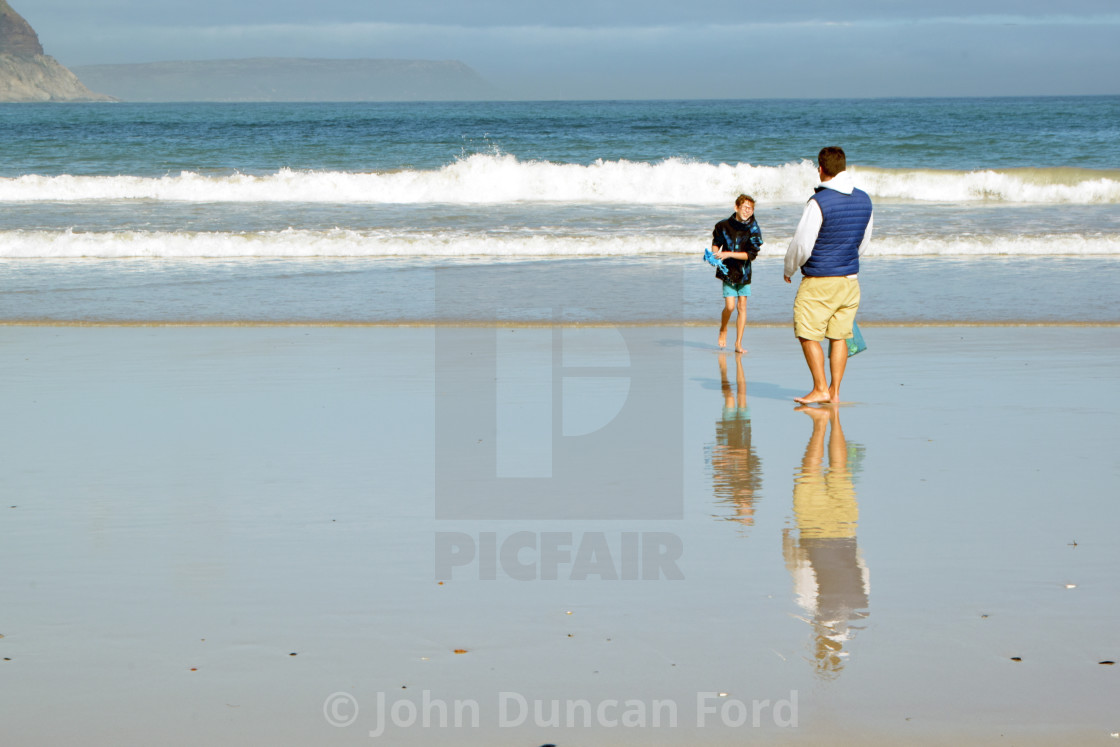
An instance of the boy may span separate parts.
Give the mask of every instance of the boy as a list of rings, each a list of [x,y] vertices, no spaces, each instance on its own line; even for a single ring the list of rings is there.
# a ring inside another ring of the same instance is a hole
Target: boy
[[[763,242],[762,235],[754,216],[755,200],[746,194],[740,194],[735,201],[735,213],[715,225],[711,249],[715,257],[723,262],[728,271],[717,270],[716,277],[723,281],[723,295],[725,304],[721,316],[718,344],[721,349],[726,347],[727,328],[732,314],[737,309],[735,351],[738,355],[743,353],[742,340],[745,328],[747,299],[750,295],[751,263],[757,256]]]

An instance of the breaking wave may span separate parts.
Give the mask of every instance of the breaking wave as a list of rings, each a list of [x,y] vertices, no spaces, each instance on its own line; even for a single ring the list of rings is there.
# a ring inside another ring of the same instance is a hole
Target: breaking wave
[[[190,202],[428,203],[491,204],[522,202],[720,204],[741,191],[770,202],[802,202],[817,182],[815,169],[809,161],[774,166],[711,164],[672,158],[656,163],[625,161],[598,161],[585,165],[522,160],[503,154],[475,154],[437,169],[363,173],[282,169],[272,174],[205,175],[188,171],[159,177],[119,176],[27,175],[0,179],[0,202],[156,200]],[[1065,168],[964,171],[890,170],[852,167],[856,183],[879,200],[968,203],[981,202],[1024,203],[1120,204],[1120,172]]]
[[[0,232],[0,258],[213,258],[414,257],[425,260],[443,257],[487,257],[492,258],[693,255],[701,257],[705,236],[618,236],[526,234],[520,235],[461,232],[418,237],[415,232],[334,230],[320,231],[291,228],[279,231],[241,232],[171,232],[145,231],[93,232],[24,230]],[[1120,235],[1081,236],[1064,234],[1055,236],[883,237],[874,239],[867,256],[1120,256]],[[782,256],[790,237],[774,235],[766,246],[761,261],[772,261]]]

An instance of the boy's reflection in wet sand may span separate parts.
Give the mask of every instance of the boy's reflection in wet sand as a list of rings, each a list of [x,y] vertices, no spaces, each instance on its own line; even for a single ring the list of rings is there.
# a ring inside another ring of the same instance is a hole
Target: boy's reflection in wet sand
[[[804,406],[796,409],[812,418],[813,427],[800,470],[795,476],[793,506],[796,523],[796,534],[790,529],[783,530],[783,551],[787,568],[792,575],[799,605],[807,612],[815,634],[815,663],[818,676],[833,678],[842,670],[847,653],[842,648],[859,627],[850,623],[867,618],[869,602],[868,572],[859,556],[856,536],[858,507],[851,476],[863,454],[859,446],[848,447],[841,427],[838,406],[815,407]],[[828,464],[824,463],[826,432],[832,430],[827,438]]]
[[[729,384],[727,355],[719,355],[719,364],[724,404],[721,420],[717,421],[715,443],[711,451],[710,459],[713,475],[713,491],[718,502],[732,506],[735,512],[733,519],[750,527],[754,522],[754,501],[760,485],[760,466],[751,442],[751,420],[746,398],[746,383],[741,356],[735,356],[736,374],[736,384],[734,388]]]

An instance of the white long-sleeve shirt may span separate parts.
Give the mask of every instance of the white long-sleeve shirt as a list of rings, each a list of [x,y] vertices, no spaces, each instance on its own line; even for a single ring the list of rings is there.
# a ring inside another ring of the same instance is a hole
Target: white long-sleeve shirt
[[[824,221],[818,201],[810,199],[807,203],[786,253],[784,265],[784,277],[791,278],[809,259]],[[852,178],[845,170],[826,182],[821,182],[819,186],[850,195],[854,187]],[[859,256],[863,255],[870,241],[874,218],[873,213],[868,222],[865,232],[858,249]]]

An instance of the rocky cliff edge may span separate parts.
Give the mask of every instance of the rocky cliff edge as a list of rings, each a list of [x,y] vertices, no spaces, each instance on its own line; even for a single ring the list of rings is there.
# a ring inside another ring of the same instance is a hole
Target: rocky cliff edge
[[[92,92],[69,70],[52,57],[45,55],[35,30],[4,0],[0,0],[0,102],[72,102],[115,101],[113,97]]]

